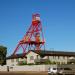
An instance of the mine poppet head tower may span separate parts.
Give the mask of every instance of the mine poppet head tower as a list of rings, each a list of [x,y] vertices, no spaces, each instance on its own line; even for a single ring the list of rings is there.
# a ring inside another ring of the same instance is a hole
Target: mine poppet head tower
[[[45,43],[42,29],[42,24],[40,19],[40,15],[38,14],[33,14],[32,17],[32,22],[28,30],[22,40],[20,41],[19,42],[16,48],[15,49],[13,54],[17,54],[15,53],[21,49],[22,51],[23,49],[23,54],[27,53],[25,52],[29,50],[34,50],[38,51],[42,49],[43,47],[44,49],[44,43]]]

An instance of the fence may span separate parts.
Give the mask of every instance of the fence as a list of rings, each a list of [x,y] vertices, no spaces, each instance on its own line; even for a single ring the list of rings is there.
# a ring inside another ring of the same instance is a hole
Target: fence
[[[7,71],[7,66],[0,66],[0,71]]]
[[[50,66],[57,66],[55,65],[26,65],[24,66],[0,66],[0,71],[47,71]]]
[[[48,68],[51,67],[58,67],[58,65],[31,65],[19,66],[8,66],[4,65],[6,66],[0,66],[0,71],[11,71],[9,72],[14,71],[35,71],[39,72],[44,71],[42,72],[47,71],[48,71]],[[75,75],[75,65],[64,65],[60,67],[69,67],[73,69],[73,70],[70,71],[66,70],[63,72],[63,75],[68,74],[66,75],[71,75],[71,74]]]

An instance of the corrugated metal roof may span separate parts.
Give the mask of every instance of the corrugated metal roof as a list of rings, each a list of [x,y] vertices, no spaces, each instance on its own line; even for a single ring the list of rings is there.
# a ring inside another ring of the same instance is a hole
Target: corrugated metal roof
[[[40,55],[41,57],[41,55],[44,56],[75,56],[75,52],[71,52],[59,51],[55,51],[43,50],[29,50],[36,53]],[[23,54],[15,54],[17,55],[12,55],[7,57],[7,59],[22,58],[24,57],[26,58],[26,56],[25,56],[26,54],[23,56]]]
[[[51,51],[47,50],[49,51],[41,50],[38,51],[34,50],[30,50],[38,54],[43,54],[48,56],[49,55],[50,56],[51,55],[64,56],[75,56],[75,52],[71,52],[59,51]]]
[[[25,55],[21,54],[15,54],[17,55],[12,55],[7,57],[6,59],[11,59],[20,58],[24,58],[24,56],[26,59],[26,56],[25,56],[26,54]]]

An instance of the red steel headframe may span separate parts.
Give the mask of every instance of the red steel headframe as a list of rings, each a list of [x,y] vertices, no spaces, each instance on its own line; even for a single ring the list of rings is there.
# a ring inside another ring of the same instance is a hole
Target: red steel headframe
[[[22,48],[24,55],[26,52],[26,50],[37,50],[37,51],[41,50],[41,47],[44,46],[44,42],[45,43],[43,34],[42,30],[42,26],[40,18],[40,15],[38,14],[33,14],[32,17],[32,23],[27,32],[26,33],[26,34],[23,39],[19,42],[16,48],[17,49],[15,49],[13,54],[17,54],[15,53],[21,48]]]

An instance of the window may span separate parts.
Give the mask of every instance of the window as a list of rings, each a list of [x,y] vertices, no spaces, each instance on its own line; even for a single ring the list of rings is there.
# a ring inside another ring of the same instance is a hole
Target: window
[[[59,59],[59,56],[56,56],[56,59]]]
[[[56,56],[53,56],[53,59],[56,59]]]
[[[37,58],[38,60],[38,56],[37,54]]]
[[[61,57],[64,59],[65,59],[65,56]]]
[[[58,59],[60,59],[60,56],[58,56]]]
[[[48,58],[49,60],[49,55]]]
[[[53,68],[53,70],[56,70],[56,68]]]
[[[34,57],[32,56],[31,55],[30,60],[34,60]]]
[[[14,59],[11,59],[11,62],[14,62]]]

